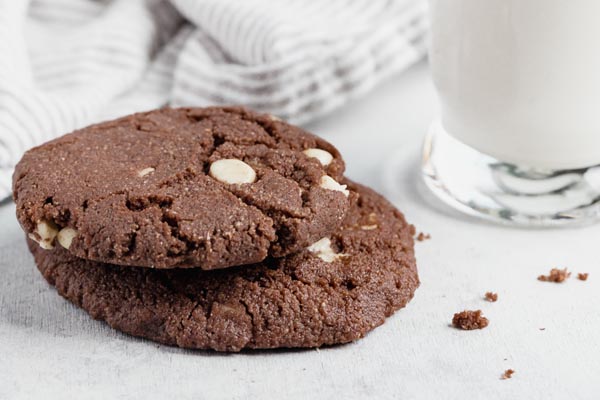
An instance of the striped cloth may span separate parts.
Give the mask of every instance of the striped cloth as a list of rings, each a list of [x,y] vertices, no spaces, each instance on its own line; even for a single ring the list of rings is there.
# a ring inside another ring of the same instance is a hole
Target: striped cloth
[[[289,0],[0,0],[0,177],[0,200],[9,197],[12,170],[26,149],[90,123],[160,106],[242,104],[273,114],[296,123],[303,123],[325,114],[367,91],[379,82],[420,59],[425,54],[426,6],[425,0],[331,0],[325,1]]]

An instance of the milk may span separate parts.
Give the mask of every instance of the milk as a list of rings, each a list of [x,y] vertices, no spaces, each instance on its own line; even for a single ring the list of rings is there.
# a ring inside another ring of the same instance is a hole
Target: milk
[[[467,145],[503,161],[543,169],[571,169],[600,164],[600,0],[430,0],[432,27],[430,58],[433,79],[440,98],[442,124],[447,132]]]

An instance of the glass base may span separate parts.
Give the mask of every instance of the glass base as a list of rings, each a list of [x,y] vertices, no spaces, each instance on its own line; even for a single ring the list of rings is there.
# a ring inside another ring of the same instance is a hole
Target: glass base
[[[570,170],[538,170],[505,163],[479,152],[451,137],[443,128],[440,122],[433,122],[424,143],[422,166],[422,175],[428,188],[445,203],[467,214],[500,223],[515,225],[540,227],[563,226],[594,223],[600,219],[600,166]]]

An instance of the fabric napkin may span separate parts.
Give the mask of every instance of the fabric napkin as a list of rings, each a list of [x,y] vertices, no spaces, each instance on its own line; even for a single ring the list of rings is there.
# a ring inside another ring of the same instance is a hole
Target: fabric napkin
[[[363,94],[387,77],[406,68],[425,55],[426,3],[422,0],[170,0],[0,0],[0,200],[10,196],[11,176],[15,164],[28,148],[89,124],[131,113],[164,106],[242,104],[300,124],[314,119]]]

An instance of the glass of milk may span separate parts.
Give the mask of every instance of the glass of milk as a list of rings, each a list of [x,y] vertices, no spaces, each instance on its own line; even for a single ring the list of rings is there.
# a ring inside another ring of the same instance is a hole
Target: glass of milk
[[[433,81],[438,93],[441,112],[440,118],[432,124],[424,145],[423,174],[428,187],[445,202],[467,213],[498,221],[531,226],[560,225],[595,221],[600,217],[600,115],[600,0],[430,0],[431,29],[430,62]]]

